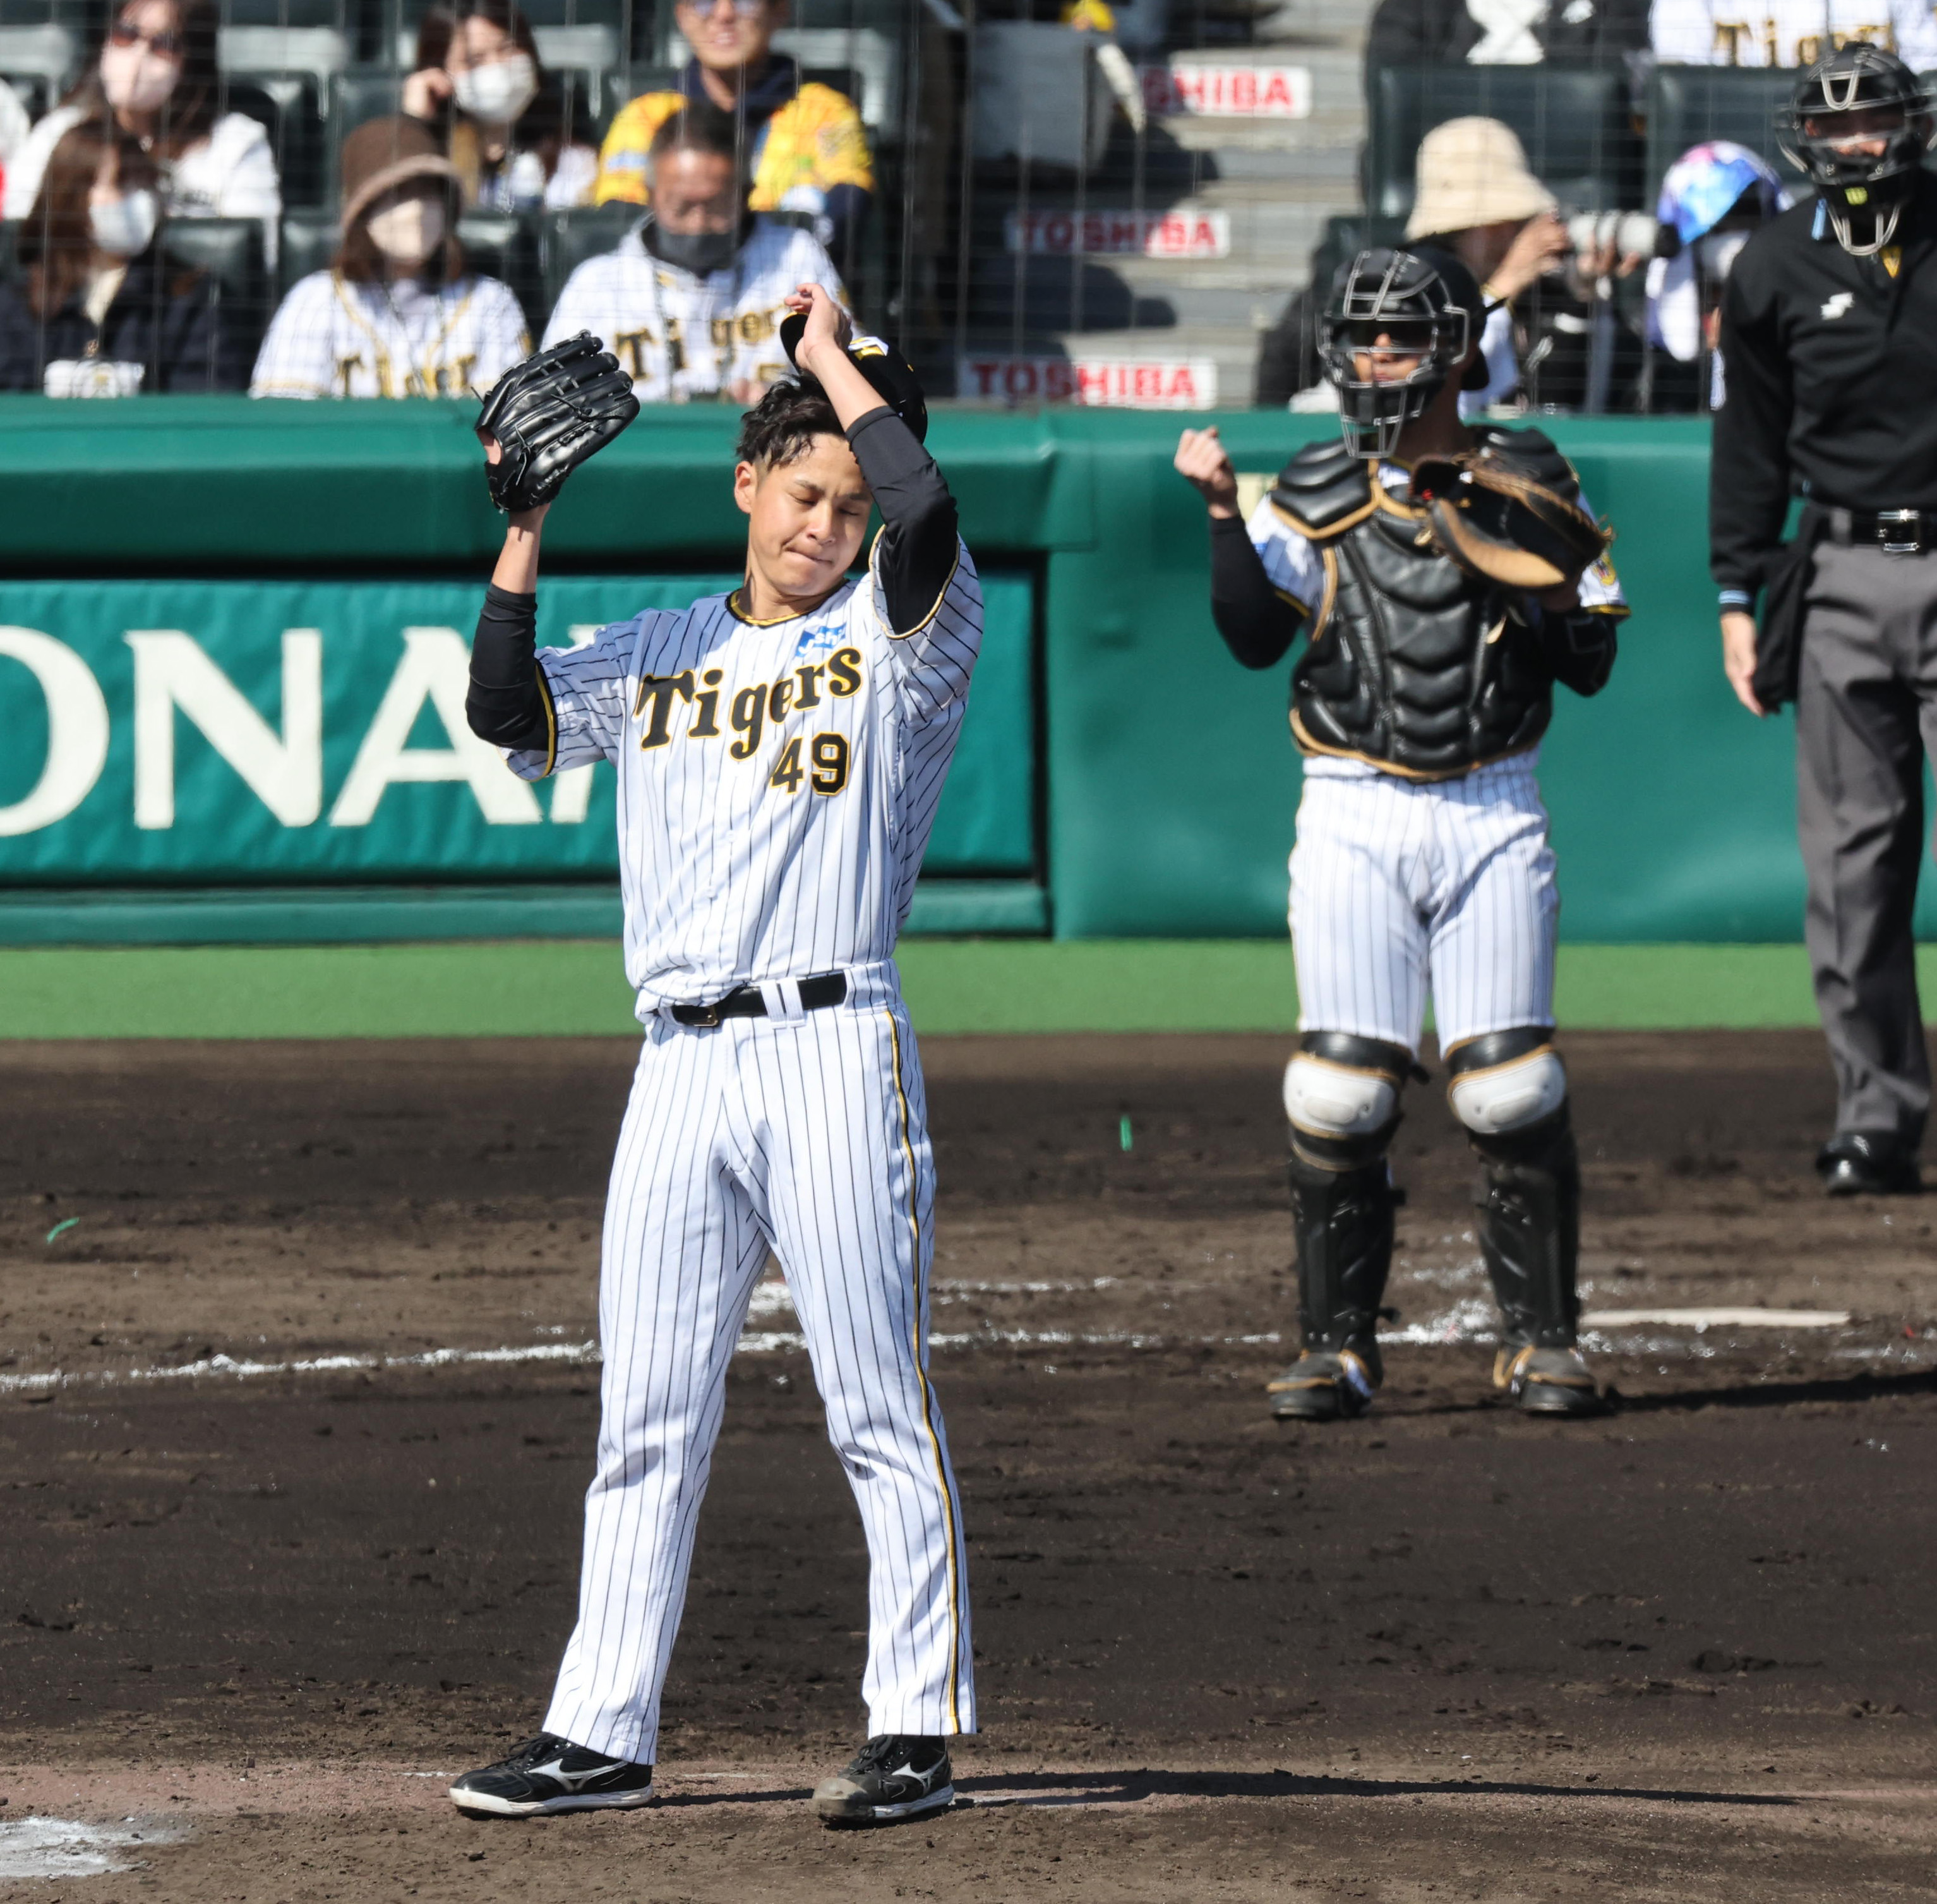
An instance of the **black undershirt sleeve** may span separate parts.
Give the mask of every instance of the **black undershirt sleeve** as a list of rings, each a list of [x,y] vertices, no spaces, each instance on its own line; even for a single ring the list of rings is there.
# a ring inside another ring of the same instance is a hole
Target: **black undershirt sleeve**
[[[956,566],[959,531],[956,505],[934,461],[901,418],[884,405],[857,418],[846,434],[884,518],[884,527],[875,558],[892,630],[899,635],[914,632],[933,614]]]
[[[472,733],[493,745],[515,749],[543,749],[549,745],[551,724],[535,659],[535,593],[514,593],[490,584],[479,618],[471,652],[465,714]]]
[[[1211,605],[1214,622],[1235,657],[1247,669],[1263,669],[1274,665],[1290,650],[1305,618],[1272,585],[1241,519],[1211,518]]]

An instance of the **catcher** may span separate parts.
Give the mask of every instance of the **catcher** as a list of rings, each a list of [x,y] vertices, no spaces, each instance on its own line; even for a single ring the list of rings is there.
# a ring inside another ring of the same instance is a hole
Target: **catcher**
[[[1279,1419],[1326,1420],[1363,1413],[1383,1377],[1376,1335],[1399,1201],[1387,1158],[1408,1077],[1426,1078],[1416,1060],[1429,988],[1453,1107],[1478,1155],[1478,1240],[1505,1323],[1493,1380],[1523,1411],[1570,1416],[1599,1412],[1605,1400],[1577,1347],[1579,1171],[1552,1007],[1558,894],[1535,767],[1556,681],[1591,696],[1608,679],[1625,607],[1600,529],[1565,457],[1539,432],[1462,423],[1460,393],[1484,382],[1482,298],[1469,271],[1451,255],[1423,248],[1362,251],[1338,275],[1321,330],[1325,375],[1339,394],[1343,440],[1311,444],[1295,454],[1247,526],[1239,519],[1235,475],[1214,429],[1184,431],[1175,463],[1209,504],[1214,619],[1236,659],[1254,670],[1277,664],[1303,630],[1308,648],[1293,671],[1291,732],[1306,761],[1291,871],[1291,919],[1301,1008],[1299,1043],[1284,1077],[1303,1353],[1269,1389]]]
[[[928,1290],[935,1183],[919,1062],[893,958],[960,726],[981,634],[981,595],[947,486],[923,445],[926,410],[911,369],[877,339],[855,339],[827,289],[804,284],[788,296],[781,341],[801,375],[773,384],[743,422],[732,487],[748,524],[744,582],[679,611],[642,612],[575,648],[534,650],[538,543],[546,506],[568,474],[638,413],[629,379],[588,336],[540,353],[496,387],[481,415],[493,494],[511,520],[474,642],[468,718],[526,779],[604,758],[615,765],[626,968],[645,1034],[611,1176],[601,1262],[602,1420],[595,1474],[587,1493],[578,1617],[539,1733],[450,1787],[465,1812],[520,1817],[650,1802],[660,1711],[732,1357],[769,1250],[781,1260],[869,1548],[868,1738],[812,1800],[829,1824],[865,1824],[944,1809],[953,1801],[949,1739],[976,1727],[962,1523],[941,1411],[928,1380]],[[862,555],[872,508],[886,525]]]

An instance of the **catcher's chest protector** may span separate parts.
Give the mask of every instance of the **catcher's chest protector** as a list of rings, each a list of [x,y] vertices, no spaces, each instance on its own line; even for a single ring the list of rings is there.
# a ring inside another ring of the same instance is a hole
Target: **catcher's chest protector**
[[[1333,442],[1300,450],[1281,475],[1271,500],[1282,515],[1320,548],[1328,579],[1292,680],[1292,719],[1295,737],[1305,752],[1353,756],[1411,777],[1450,778],[1535,744],[1549,723],[1553,677],[1536,635],[1508,613],[1506,595],[1457,566],[1426,541],[1423,513],[1385,493],[1369,463]],[[1488,431],[1489,439],[1520,450],[1523,436],[1559,457],[1538,433]]]

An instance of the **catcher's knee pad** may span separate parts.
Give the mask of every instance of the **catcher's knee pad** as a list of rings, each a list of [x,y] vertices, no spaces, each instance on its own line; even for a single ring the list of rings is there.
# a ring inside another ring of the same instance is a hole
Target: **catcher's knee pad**
[[[1295,1152],[1322,1169],[1348,1170],[1363,1168],[1381,1158],[1399,1122],[1400,1090],[1414,1061],[1403,1046],[1348,1034],[1311,1031],[1303,1034],[1284,1077],[1284,1101]]]
[[[1488,1140],[1511,1140],[1551,1120],[1566,1103],[1567,1083],[1563,1064],[1551,1046],[1551,1027],[1523,1027],[1482,1035],[1461,1043],[1447,1054],[1449,1070],[1448,1098],[1455,1114],[1484,1152],[1490,1148]]]

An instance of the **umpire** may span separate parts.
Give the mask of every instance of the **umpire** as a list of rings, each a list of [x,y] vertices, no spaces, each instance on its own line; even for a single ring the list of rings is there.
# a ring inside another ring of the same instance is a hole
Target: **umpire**
[[[1923,830],[1923,754],[1937,752],[1937,180],[1921,168],[1932,136],[1931,103],[1914,73],[1889,52],[1854,42],[1805,74],[1781,123],[1785,150],[1810,173],[1820,195],[1778,218],[1750,241],[1730,275],[1722,312],[1726,396],[1714,424],[1710,516],[1712,572],[1720,588],[1724,670],[1738,699],[1757,715],[1796,703],[1799,837],[1808,885],[1805,940],[1838,1089],[1835,1127],[1817,1162],[1829,1195],[1913,1193],[1932,1089],[1915,974],[1911,922]],[[1781,542],[1793,493],[1805,500],[1795,539]]]

